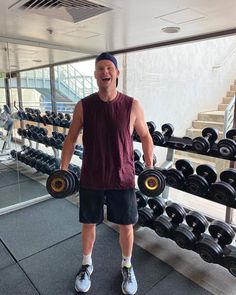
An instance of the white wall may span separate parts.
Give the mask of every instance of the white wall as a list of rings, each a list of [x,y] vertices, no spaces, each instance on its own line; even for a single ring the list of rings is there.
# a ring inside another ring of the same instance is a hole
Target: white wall
[[[192,121],[196,119],[199,112],[217,110],[218,104],[220,103],[236,77],[236,37],[227,37],[217,39],[172,46],[136,52],[127,54],[127,94],[135,97],[139,99],[145,111],[146,121],[153,120],[157,125],[157,129],[160,130],[163,123],[170,122],[175,126],[175,136],[184,136],[186,129],[192,126]],[[122,76],[121,74],[119,90],[122,90]],[[119,63],[122,64],[122,56],[119,56]]]

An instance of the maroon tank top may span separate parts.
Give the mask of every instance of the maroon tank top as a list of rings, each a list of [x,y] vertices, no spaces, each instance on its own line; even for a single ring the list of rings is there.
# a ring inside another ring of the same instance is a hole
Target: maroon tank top
[[[104,190],[113,189],[126,189],[135,187],[135,177],[133,157],[133,141],[130,132],[130,116],[133,98],[118,92],[116,97],[113,101],[107,102],[102,101],[96,93],[82,99],[83,113],[83,144],[84,148],[80,182],[81,187],[92,189]]]

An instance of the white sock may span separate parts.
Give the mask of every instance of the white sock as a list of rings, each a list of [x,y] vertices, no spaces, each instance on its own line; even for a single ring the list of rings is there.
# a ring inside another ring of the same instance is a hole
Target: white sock
[[[131,267],[131,256],[126,257],[128,256],[122,256],[122,263],[121,264],[122,268],[125,267]]]
[[[83,255],[82,265],[92,265],[92,257],[91,256],[93,255],[90,254],[88,255]]]

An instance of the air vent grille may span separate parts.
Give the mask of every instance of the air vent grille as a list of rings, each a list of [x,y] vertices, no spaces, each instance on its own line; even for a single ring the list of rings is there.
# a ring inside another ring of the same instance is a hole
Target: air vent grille
[[[95,8],[100,8],[104,7],[104,6],[85,0],[29,0],[21,6],[21,8],[26,9],[30,9],[49,8],[54,8],[58,7],[58,8],[62,7],[69,8],[78,8],[82,7]]]
[[[23,0],[18,0],[17,2],[9,7],[9,9],[19,9],[28,12],[54,18],[76,23],[109,11],[113,9],[87,0],[27,0],[29,1]]]

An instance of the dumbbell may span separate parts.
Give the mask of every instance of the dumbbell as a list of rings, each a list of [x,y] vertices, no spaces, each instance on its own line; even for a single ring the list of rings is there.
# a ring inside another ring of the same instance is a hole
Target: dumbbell
[[[199,254],[201,258],[205,261],[209,263],[216,263],[220,264],[222,262],[222,258],[224,254],[224,251],[227,250],[226,244],[227,245],[228,245],[232,243],[234,236],[235,238],[235,233],[231,226],[230,225],[226,223],[221,221],[215,220],[210,224],[208,229],[211,236],[208,235],[202,238],[196,245],[196,250]]]
[[[236,196],[236,169],[232,168],[229,168],[221,172],[220,177],[220,181],[213,183],[210,188],[210,195],[213,201],[217,202],[230,207],[234,205],[235,204]]]
[[[185,185],[186,181],[186,178],[190,175],[194,173],[194,170],[192,165],[189,160],[179,159],[181,160],[177,160],[175,164],[176,169],[172,168],[168,169],[166,172],[166,184],[170,186],[179,189],[183,189]]]
[[[71,171],[59,170],[52,172],[52,174],[47,178],[46,187],[48,192],[52,197],[57,198],[64,198],[69,196],[79,191],[79,180],[75,173]]]
[[[187,225],[185,224],[180,224],[175,230],[173,234],[173,238],[177,245],[182,248],[190,250],[194,250],[197,240],[198,242],[201,238],[201,234],[205,232],[207,228],[208,224],[206,217],[198,212],[194,211],[190,211],[186,216],[185,218]]]
[[[138,224],[143,227],[148,227],[152,229],[153,229],[153,222],[156,217],[162,214],[163,214],[165,207],[165,202],[163,198],[159,197],[153,197],[155,198],[148,199],[148,203],[149,207],[147,207],[139,208],[138,211],[139,216],[138,220]]]
[[[193,139],[192,144],[193,148],[198,152],[206,153],[210,151],[211,147],[218,137],[218,130],[215,128],[207,127],[202,130],[202,137],[200,136]]]
[[[195,169],[197,174],[193,174],[189,176],[186,182],[186,190],[192,194],[199,196],[204,196],[208,193],[210,188],[210,184],[216,181],[217,177],[217,174],[215,170],[212,166],[206,164],[200,165]]]
[[[165,123],[167,124],[163,124],[161,127],[162,132],[156,131],[155,130],[152,134],[153,142],[155,145],[160,145],[164,144],[173,133],[174,131],[174,127],[169,123]]]
[[[134,149],[134,162],[139,161],[141,157],[141,151],[138,149]]]
[[[137,181],[140,191],[145,195],[149,197],[153,197],[157,196],[161,194],[165,188],[166,183],[164,174],[161,171],[161,170],[155,167],[156,168],[151,169],[147,169],[147,168],[142,171],[138,177]]]
[[[145,169],[146,165],[139,160],[134,162],[135,168],[135,175],[138,175],[139,176],[141,172]],[[153,158],[153,165],[154,167],[157,162],[157,159],[154,153]],[[144,156],[143,154],[143,158],[144,162],[145,162]]]
[[[226,134],[226,138],[223,139],[218,142],[217,145],[218,152],[224,157],[229,158],[235,157],[236,153],[236,128],[234,128],[229,130],[228,130]]]
[[[151,121],[148,121],[147,124],[149,131],[150,134],[152,135],[152,134],[155,130],[156,129],[156,125],[155,122]]]
[[[148,127],[149,132],[152,136],[152,134],[156,128],[156,124],[152,121],[150,121],[146,122],[146,123]],[[133,140],[141,142],[139,141],[141,141],[139,136],[135,129],[134,128],[133,136]]]
[[[153,166],[155,166],[157,162],[157,158],[155,154],[153,154]],[[144,153],[142,157],[144,162],[147,162],[145,160]]]
[[[148,197],[143,194],[140,190],[136,189],[135,192],[137,204],[137,207],[140,208],[146,207],[148,203]]]
[[[13,149],[13,150],[10,151],[10,154],[13,159],[16,159],[17,155],[17,151]]]
[[[228,269],[231,274],[236,277],[236,250],[235,248],[231,250],[230,253],[229,253],[223,257],[223,262],[224,266]]]
[[[156,233],[161,237],[170,238],[172,238],[175,228],[181,223],[182,223],[186,215],[186,212],[182,206],[176,203],[170,203],[170,204],[166,206],[165,210],[167,214],[167,216],[163,214],[156,218],[153,222],[153,228]]]

